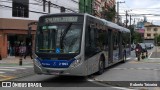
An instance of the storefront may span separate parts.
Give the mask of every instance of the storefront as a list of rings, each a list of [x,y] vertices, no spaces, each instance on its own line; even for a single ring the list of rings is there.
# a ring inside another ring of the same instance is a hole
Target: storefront
[[[26,43],[26,39],[28,36],[28,23],[33,22],[32,20],[27,20],[11,19],[4,19],[0,18],[0,54],[2,58],[6,58],[8,56],[16,56],[20,55],[18,53],[18,49],[19,45],[24,45],[24,47]],[[31,33],[32,37],[32,43],[34,43],[34,38],[36,27],[35,25],[33,26],[32,27]]]

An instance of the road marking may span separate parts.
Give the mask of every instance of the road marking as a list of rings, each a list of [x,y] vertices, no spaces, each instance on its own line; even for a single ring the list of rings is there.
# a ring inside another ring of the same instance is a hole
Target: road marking
[[[4,72],[7,71],[14,71],[22,69],[22,70],[25,69],[32,67],[34,66],[15,66],[17,67],[12,66],[10,67],[0,66],[0,74],[6,73]]]
[[[115,70],[156,70],[154,71],[160,70],[160,68],[112,68]]]
[[[5,71],[16,71],[16,69],[0,69],[0,70]]]
[[[127,60],[132,59],[130,58],[132,57],[128,57],[128,58],[125,59]]]
[[[0,67],[0,68],[4,68],[13,69],[25,69],[27,68],[19,67]]]
[[[0,75],[0,81],[5,81],[10,80],[16,77],[10,76]]]
[[[153,52],[151,52],[148,58],[150,58]]]
[[[87,79],[87,81],[91,81],[93,83],[103,86],[108,87],[109,85],[110,88],[124,90],[135,90],[137,89],[133,89],[122,87],[113,86],[108,84],[103,83],[104,80],[100,80],[95,78],[93,79]]]
[[[4,74],[6,72],[0,72],[0,74]]]

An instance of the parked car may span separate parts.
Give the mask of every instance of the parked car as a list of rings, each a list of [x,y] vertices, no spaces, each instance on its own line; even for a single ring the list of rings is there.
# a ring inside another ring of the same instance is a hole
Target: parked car
[[[154,47],[153,43],[145,43],[147,49],[152,49]]]

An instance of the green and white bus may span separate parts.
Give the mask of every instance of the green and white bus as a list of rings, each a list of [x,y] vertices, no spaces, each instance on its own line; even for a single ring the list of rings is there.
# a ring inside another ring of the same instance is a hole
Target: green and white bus
[[[102,74],[104,71],[104,69],[110,66],[119,62],[125,62],[127,57],[130,55],[130,30],[129,30],[111,22],[93,16],[88,14],[74,13],[61,13],[57,14],[53,14],[41,16],[39,19],[36,33],[35,48],[35,50],[33,54],[34,58],[34,69],[35,73],[39,74],[60,75],[64,75],[85,76],[90,75],[97,72],[98,74]]]

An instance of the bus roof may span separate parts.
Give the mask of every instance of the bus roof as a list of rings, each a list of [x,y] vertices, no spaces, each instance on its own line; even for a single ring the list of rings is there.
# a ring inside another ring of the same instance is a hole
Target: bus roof
[[[118,25],[112,22],[108,21],[104,19],[102,19],[98,17],[96,17],[86,13],[57,13],[53,14],[50,14],[41,16],[40,18],[45,17],[49,17],[55,15],[55,16],[68,15],[74,15],[72,16],[76,15],[74,16],[78,15],[82,16],[80,15],[84,16],[84,15],[92,17],[101,21],[105,24],[104,25],[108,26],[108,27],[116,29],[122,32],[130,32],[130,30],[121,26]]]
[[[61,16],[66,15],[74,15],[72,16],[77,15],[85,15],[82,13],[55,13],[53,14],[49,14],[41,16],[41,17],[39,18],[44,17],[56,16],[60,16],[63,15]]]

